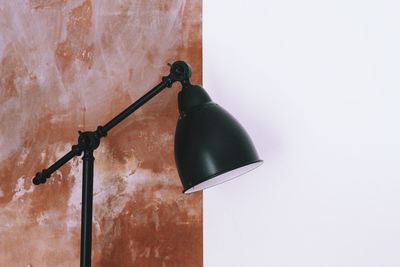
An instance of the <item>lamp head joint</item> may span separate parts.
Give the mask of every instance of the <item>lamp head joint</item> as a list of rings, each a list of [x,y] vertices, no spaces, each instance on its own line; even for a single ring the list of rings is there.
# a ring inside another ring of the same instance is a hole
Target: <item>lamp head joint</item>
[[[192,74],[192,70],[191,68],[186,62],[182,61],[177,61],[172,64],[169,64],[170,68],[170,73],[169,77],[174,81],[178,81],[181,82],[182,86],[190,85],[190,78]]]

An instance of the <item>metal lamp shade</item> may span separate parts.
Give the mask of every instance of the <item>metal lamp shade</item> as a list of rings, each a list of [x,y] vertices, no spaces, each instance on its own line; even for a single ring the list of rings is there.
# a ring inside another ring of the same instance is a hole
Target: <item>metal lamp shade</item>
[[[260,160],[253,144],[250,138],[244,129],[230,114],[217,104],[213,103],[203,88],[199,86],[187,85],[179,94],[178,98],[180,114],[181,114],[177,124],[175,136],[175,159],[178,171],[185,193],[189,193],[196,192],[232,179],[253,169],[262,164],[262,160]]]

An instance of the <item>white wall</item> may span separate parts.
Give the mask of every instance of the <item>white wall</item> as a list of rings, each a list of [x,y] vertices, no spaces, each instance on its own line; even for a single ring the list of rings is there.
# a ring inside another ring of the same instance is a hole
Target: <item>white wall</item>
[[[204,0],[204,86],[214,100],[231,112],[247,128],[265,163],[256,170],[235,180],[204,191],[204,247],[206,267],[302,266],[310,267],[337,266],[400,266],[400,1],[370,0],[310,0],[220,1]]]

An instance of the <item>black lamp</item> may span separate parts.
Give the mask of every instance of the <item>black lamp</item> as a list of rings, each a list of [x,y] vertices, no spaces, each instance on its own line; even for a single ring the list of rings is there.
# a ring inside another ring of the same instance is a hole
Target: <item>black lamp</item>
[[[253,169],[262,164],[262,160],[260,160],[250,138],[240,124],[225,110],[211,101],[211,99],[202,87],[190,84],[191,70],[189,65],[182,61],[177,61],[171,65],[170,74],[163,77],[161,82],[147,93],[103,126],[98,126],[96,131],[79,132],[78,144],[72,146],[71,150],[48,168],[38,172],[32,181],[34,185],[44,184],[51,174],[74,157],[83,154],[83,176],[81,226],[81,248],[80,267],[91,267],[91,243],[92,221],[94,150],[99,146],[101,138],[106,136],[110,130],[161,91],[178,81],[182,84],[182,89],[178,96],[178,101],[180,116],[177,124],[175,136],[175,159],[179,175],[183,185],[184,193],[196,192],[232,179]]]

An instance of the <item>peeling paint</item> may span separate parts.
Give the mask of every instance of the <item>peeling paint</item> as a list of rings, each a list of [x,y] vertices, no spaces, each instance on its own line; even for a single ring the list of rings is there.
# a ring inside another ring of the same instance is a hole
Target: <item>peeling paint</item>
[[[193,83],[201,83],[201,0],[150,1],[62,0],[17,0],[0,2],[0,244],[0,266],[79,266],[81,185],[81,159],[74,159],[53,174],[46,184],[39,186],[31,185],[31,178],[38,171],[46,167],[67,152],[76,141],[78,130],[92,130],[107,121],[155,85],[168,71],[167,63],[185,59],[194,69]],[[173,158],[173,139],[176,121],[178,116],[176,98],[179,86],[174,86],[155,98],[110,132],[95,153],[94,207],[93,228],[93,266],[202,266],[202,194],[183,195]]]

